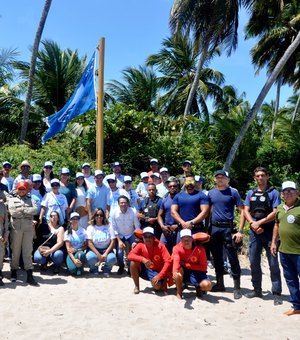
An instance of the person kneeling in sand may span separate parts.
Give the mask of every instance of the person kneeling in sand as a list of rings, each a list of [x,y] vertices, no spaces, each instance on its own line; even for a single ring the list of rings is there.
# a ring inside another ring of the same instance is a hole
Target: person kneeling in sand
[[[131,272],[131,276],[134,282],[135,287],[134,290],[134,294],[138,294],[140,290],[139,285],[139,278],[150,281],[155,290],[166,290],[167,284],[167,279],[168,275],[171,271],[172,262],[171,261],[171,257],[167,249],[154,235],[154,229],[151,227],[147,227],[143,229],[143,242],[139,243],[132,249],[128,255],[128,260],[132,262],[130,264]]]
[[[207,261],[205,249],[202,245],[194,245],[192,235],[190,229],[184,229],[180,231],[181,242],[173,248],[173,278],[175,282],[177,290],[177,298],[182,300],[182,283],[190,283],[196,287],[197,295],[201,296],[203,292],[210,291],[212,287],[212,282],[208,278],[206,273],[207,271]]]

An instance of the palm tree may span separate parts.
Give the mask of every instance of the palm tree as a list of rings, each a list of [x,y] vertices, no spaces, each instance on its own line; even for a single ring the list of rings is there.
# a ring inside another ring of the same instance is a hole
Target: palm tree
[[[156,54],[150,55],[147,59],[146,64],[155,67],[158,72],[163,75],[158,78],[160,86],[165,93],[160,97],[159,102],[162,113],[177,117],[182,115],[188,96],[191,86],[194,80],[199,54],[196,52],[190,39],[179,34],[163,40],[162,45],[162,49]],[[200,116],[202,113],[202,118],[207,120],[209,116],[206,100],[209,96],[216,101],[220,99],[222,91],[219,86],[224,82],[224,78],[221,72],[208,68],[203,68],[200,75],[200,79],[198,83],[197,94],[193,99],[191,110],[191,114]],[[208,53],[205,66],[215,55],[219,54],[219,50],[215,49],[212,53]]]
[[[0,51],[0,87],[5,85],[13,80],[13,76],[14,70],[12,65],[18,55],[18,53],[16,49],[10,49],[12,48],[7,49],[1,48]]]
[[[52,0],[45,0],[45,3],[42,14],[36,34],[33,46],[30,66],[28,86],[27,94],[25,102],[24,112],[22,121],[22,125],[20,137],[20,143],[23,144],[26,136],[28,125],[29,114],[31,101],[32,97],[33,83],[36,65],[36,62],[38,53],[39,45],[44,27],[50,8]]]
[[[124,83],[116,80],[113,80],[107,83],[107,87],[111,97],[114,101],[125,104],[134,106],[132,107],[139,111],[157,112],[157,104],[156,99],[158,95],[159,91],[159,86],[158,79],[155,73],[152,68],[143,66],[138,67],[140,68],[133,68],[129,67],[122,71]]]
[[[189,35],[190,31],[193,31],[196,46],[201,52],[193,84],[191,88],[185,108],[184,117],[190,113],[192,104],[198,85],[201,71],[205,62],[209,50],[213,51],[218,45],[222,45],[228,56],[237,46],[238,12],[241,4],[249,5],[253,1],[239,0],[234,1],[214,0],[201,0],[197,1],[193,0],[175,0],[171,11],[170,20],[171,29],[173,33],[184,32],[184,34]]]

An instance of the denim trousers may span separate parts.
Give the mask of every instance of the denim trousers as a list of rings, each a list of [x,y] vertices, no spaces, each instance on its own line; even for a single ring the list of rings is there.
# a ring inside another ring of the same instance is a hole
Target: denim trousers
[[[130,238],[125,239],[125,237],[121,238],[120,238],[123,243],[125,243],[126,249],[125,247],[125,252],[124,249],[120,249],[118,246],[118,242],[116,242],[116,253],[118,265],[122,267],[124,266],[124,254],[125,256],[125,261],[127,261],[127,257],[130,250],[131,250],[131,246],[134,241],[135,241],[135,237],[134,234],[130,236]],[[127,262],[128,266],[129,268],[129,264]]]
[[[85,252],[80,250],[73,254],[76,260],[80,258],[80,260],[82,263],[83,264],[79,267],[76,267],[76,266],[68,254],[66,261],[67,268],[72,274],[80,276],[84,271],[84,265],[86,261],[86,256]]]
[[[281,294],[282,288],[281,278],[279,264],[277,254],[276,256],[272,256],[270,249],[272,238],[272,229],[266,229],[263,233],[258,235],[251,230],[249,236],[249,254],[250,266],[251,270],[252,282],[254,289],[259,290],[262,288],[262,277],[261,260],[262,250],[265,249],[270,271],[270,274],[272,286],[272,294]]]
[[[290,294],[290,301],[293,305],[293,309],[300,310],[300,284],[299,280],[300,276],[300,254],[290,254],[280,253],[280,259],[283,270],[283,272]]]
[[[62,250],[59,249],[49,255],[49,257],[54,264],[55,267],[60,267],[63,262],[64,258],[64,254]],[[43,265],[47,263],[47,257],[44,256],[40,254],[39,250],[37,249],[34,254],[34,262]]]
[[[93,251],[89,250],[86,255],[86,259],[91,273],[96,273],[98,272],[98,268],[96,265],[97,261],[98,263],[98,258],[96,254]],[[116,255],[112,252],[110,252],[107,256],[104,266],[102,268],[103,273],[110,273],[113,265],[115,265],[117,262]],[[103,255],[106,250],[107,249],[100,249],[96,248],[101,255]]]

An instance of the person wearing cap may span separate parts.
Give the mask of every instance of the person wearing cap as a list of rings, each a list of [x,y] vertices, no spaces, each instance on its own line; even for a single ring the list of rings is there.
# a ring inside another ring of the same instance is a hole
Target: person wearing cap
[[[241,270],[238,257],[238,245],[243,241],[243,230],[244,222],[243,211],[244,207],[239,192],[235,189],[229,186],[230,179],[227,171],[219,170],[214,173],[214,179],[216,187],[208,192],[208,197],[211,211],[210,218],[211,250],[213,256],[217,282],[213,287],[212,291],[217,292],[221,292],[225,291],[224,280],[224,261],[223,256],[224,248],[226,250],[231,268],[231,273],[234,283],[234,299],[240,299],[242,296],[240,288],[240,282]],[[239,228],[236,230],[234,219],[234,215],[235,207],[237,207],[241,215]]]
[[[131,207],[137,212],[141,203],[141,201],[137,193],[132,187],[132,180],[131,176],[126,176],[128,175],[124,176],[124,188],[130,197],[130,207]]]
[[[139,197],[143,200],[148,196],[148,190],[149,176],[147,172],[144,172],[140,173],[141,182],[138,185],[136,189],[136,191]]]
[[[16,185],[16,192],[12,192],[8,197],[8,210],[10,214],[11,228],[10,235],[12,255],[11,264],[11,281],[14,282],[17,280],[17,271],[19,267],[19,263],[21,251],[24,263],[24,268],[27,272],[27,282],[31,285],[37,286],[38,284],[33,277],[32,273],[33,265],[32,260],[33,242],[33,230],[32,223],[34,216],[37,212],[37,207],[35,201],[28,195],[29,185],[25,180],[19,180]]]
[[[157,219],[159,209],[161,205],[162,200],[158,195],[157,197],[157,192],[156,185],[153,183],[149,183],[148,186],[148,197],[145,198],[141,204],[141,206],[138,213],[138,217],[140,221],[141,225],[141,229],[144,229],[146,227],[150,227],[154,228],[155,236],[158,239],[160,239],[162,232],[162,231],[158,223],[158,217]]]
[[[14,178],[10,176],[11,168],[12,170],[12,165],[10,162],[6,161],[2,163],[3,176],[1,180],[1,183],[7,186],[9,192],[12,190],[13,186]]]
[[[96,170],[94,174],[95,185],[89,188],[87,192],[87,202],[86,200],[89,219],[90,221],[96,208],[101,208],[106,212],[106,216],[108,216],[107,211],[107,194],[109,193],[109,189],[103,184],[104,174],[102,170]]]
[[[153,158],[151,159],[150,160],[150,170],[148,172],[149,179],[149,183],[153,182],[152,181],[152,179],[151,175],[155,173],[159,173],[159,164],[158,159],[154,158]]]
[[[31,166],[28,160],[23,160],[19,166],[19,169],[21,173],[16,177],[13,183],[13,190],[16,189],[16,184],[17,186],[18,181],[23,180],[30,179],[31,181],[32,177],[30,175]]]
[[[160,175],[161,181],[158,185],[157,183],[157,195],[162,198],[165,198],[168,194],[168,188],[167,181],[170,175],[168,169],[164,167],[163,166],[160,170]]]
[[[185,188],[184,185],[186,176],[192,173],[192,165],[193,165],[192,161],[188,160],[184,160],[182,163],[182,169],[183,173],[182,174],[178,176],[179,184],[180,182],[180,187],[182,191],[186,189]]]
[[[5,203],[6,199],[6,195],[8,194],[9,190],[7,186],[1,182],[0,183],[0,200],[4,201]],[[0,173],[0,182],[1,180],[4,176],[4,172],[1,168]]]
[[[5,255],[5,245],[8,240],[9,235],[8,220],[8,212],[6,206],[3,202],[0,201],[0,286],[4,285],[2,278],[3,280],[2,268],[3,270],[3,263]]]
[[[47,225],[50,221],[50,216],[53,210],[54,211],[58,212],[59,216],[59,224],[65,226],[66,216],[66,211],[68,207],[68,203],[65,196],[59,192],[60,186],[60,181],[55,178],[51,180],[51,185],[52,191],[47,193],[43,198],[41,205],[41,209],[39,219],[40,225]],[[46,221],[45,223],[43,219],[45,217]]]
[[[87,243],[89,250],[87,253],[86,258],[91,274],[98,274],[99,265],[103,264],[102,271],[105,277],[109,277],[112,268],[117,262],[116,256],[113,251],[115,244],[116,236],[113,227],[109,223],[102,208],[100,208],[95,210],[91,223],[87,229]]]
[[[111,168],[112,166],[113,175],[114,175],[116,180],[116,184],[117,188],[123,188],[124,182],[124,176],[121,172],[121,166],[120,162],[113,162]],[[104,184],[108,186],[109,187],[107,180],[109,178],[106,176],[104,180]]]
[[[184,186],[186,191],[182,191],[175,196],[171,208],[171,214],[174,219],[176,223],[180,224],[180,229],[191,229],[193,234],[205,230],[203,222],[208,215],[209,211],[209,206],[208,197],[203,193],[195,190],[195,182],[193,174],[188,174],[185,178]]]
[[[79,276],[83,274],[84,270],[84,265],[86,261],[86,253],[85,253],[87,246],[87,235],[85,230],[79,226],[80,215],[76,212],[72,212],[70,215],[69,224],[67,229],[64,234],[64,239],[66,247],[67,253],[66,264],[67,268],[72,275]]]
[[[137,217],[136,212],[130,205],[130,199],[126,196],[122,195],[118,197],[118,207],[114,211],[111,216],[111,224],[116,234],[117,238],[116,247],[116,251],[119,269],[118,272],[119,275],[123,274],[125,266],[124,261],[124,255],[127,267],[129,270],[129,265],[127,259],[128,254],[131,249],[132,245],[135,241],[134,231],[140,228],[140,223]]]
[[[87,208],[86,199],[88,189],[84,176],[85,175],[81,172],[77,172],[76,175],[75,183],[75,187],[77,194],[76,202],[75,203],[74,210],[80,215],[80,219],[79,226],[84,228],[85,229],[87,228],[89,223],[88,212]]]
[[[174,219],[171,214],[171,206],[173,202],[173,199],[179,190],[179,183],[175,180],[167,180],[168,190],[169,193],[167,197],[163,199],[158,213],[158,223],[162,230],[162,234],[160,240],[163,244],[165,244],[170,254],[172,254],[173,247],[176,245],[177,241],[178,225]]]
[[[150,181],[156,185],[156,186],[160,184],[161,182],[161,178],[160,173],[156,172],[152,174],[151,175],[150,177],[152,181]]]
[[[195,175],[195,190],[199,191],[199,192],[203,191],[202,192],[207,195],[208,193],[208,191],[204,189],[203,190],[203,186],[204,178],[203,177],[199,175]]]
[[[190,229],[184,229],[180,231],[180,241],[173,249],[173,256],[172,254],[173,262],[173,278],[175,282],[177,291],[177,298],[182,300],[182,283],[189,283],[195,286],[197,294],[200,297],[203,293],[211,290],[212,286],[211,282],[207,276],[207,261],[205,248],[201,245],[194,245],[192,234]]]
[[[128,193],[125,189],[119,188],[117,186],[117,180],[114,173],[106,176],[108,185],[109,185],[109,189],[110,189],[107,195],[107,210],[109,215],[107,216],[111,217],[114,211],[114,210],[118,208],[118,198],[121,196],[125,196],[129,199],[131,198],[130,197]],[[111,220],[110,217],[109,220]]]
[[[88,188],[89,189],[93,186],[95,185],[95,181],[94,177],[91,173],[91,168],[89,163],[84,163],[81,168],[83,175],[84,173],[84,178]]]
[[[151,282],[152,287],[156,290],[166,290],[167,286],[167,280],[170,274],[172,265],[172,259],[165,245],[155,238],[153,227],[147,227],[143,229],[143,242],[139,243],[132,249],[128,255],[128,259],[131,261],[130,266],[131,276],[134,283],[134,294],[139,294],[140,290],[139,279],[140,277]]]
[[[274,297],[274,305],[278,305],[282,304],[281,296],[282,287],[279,263],[277,255],[272,257],[270,249],[277,210],[277,208],[281,202],[280,195],[278,191],[268,183],[269,174],[266,168],[262,167],[257,167],[254,171],[254,179],[256,182],[257,186],[248,192],[244,203],[244,214],[250,225],[249,240],[249,255],[252,283],[254,290],[246,294],[246,297],[251,298],[257,297],[262,298],[262,279],[261,258],[262,250],[265,249],[270,269],[270,276],[272,284],[272,293]]]
[[[284,181],[281,190],[284,202],[279,206],[276,214],[271,247],[271,252],[273,256],[277,256],[278,238],[280,239],[279,251],[280,261],[283,269],[283,273],[290,293],[290,301],[292,304],[292,309],[288,310],[284,314],[288,316],[300,314],[300,207],[299,190],[297,190],[296,182],[290,181]]]
[[[53,164],[51,161],[47,161],[45,162],[44,163],[43,168],[40,174],[42,179],[43,184],[45,187],[47,192],[50,192],[51,190],[51,181],[54,177],[53,168]]]
[[[68,205],[67,212],[66,210],[67,218],[69,215],[74,209],[77,197],[77,192],[74,184],[69,182],[70,178],[70,172],[68,168],[62,168],[60,171],[60,188],[59,190],[61,194],[64,194],[67,199]]]

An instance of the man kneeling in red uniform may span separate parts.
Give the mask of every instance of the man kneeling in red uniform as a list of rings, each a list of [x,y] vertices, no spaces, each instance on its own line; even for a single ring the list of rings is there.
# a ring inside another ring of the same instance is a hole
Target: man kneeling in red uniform
[[[173,249],[173,278],[175,282],[177,290],[177,298],[182,300],[182,283],[190,283],[196,287],[197,294],[198,296],[202,294],[202,292],[210,291],[212,287],[212,283],[208,278],[206,273],[207,271],[207,259],[205,250],[202,245],[194,245],[192,235],[190,229],[184,229],[180,231],[181,242],[176,245]]]
[[[135,248],[132,249],[128,255],[128,260],[130,260],[131,277],[132,277],[135,286],[134,291],[135,295],[139,293],[139,277],[144,279],[150,281],[155,290],[165,290],[167,286],[167,277],[170,276],[172,264],[171,257],[165,245],[154,237],[154,229],[151,227],[147,227],[143,229],[143,242],[137,244]]]

